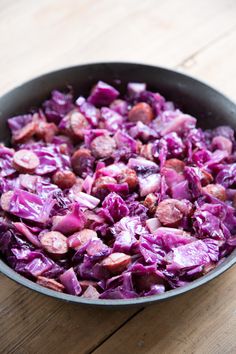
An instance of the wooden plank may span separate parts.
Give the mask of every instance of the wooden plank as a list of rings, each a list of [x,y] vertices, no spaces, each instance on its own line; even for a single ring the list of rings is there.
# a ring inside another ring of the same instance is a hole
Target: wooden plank
[[[223,37],[213,45],[193,56],[184,62],[179,68],[183,70],[186,74],[190,73],[196,77],[205,79],[209,84],[214,86],[227,95],[236,102],[236,69],[235,65],[236,61],[236,52],[235,48],[236,40],[236,29]]]
[[[113,353],[120,354],[128,353],[143,354],[155,354],[159,353],[170,354],[188,354],[192,353],[197,354],[201,354],[205,353],[210,354],[232,354],[236,352],[236,340],[235,336],[236,322],[236,274],[235,269],[231,269],[223,275],[206,285],[196,290],[167,302],[161,303],[147,308],[135,317],[111,337],[101,346],[94,351],[93,354]]]
[[[113,310],[98,309],[91,307],[86,308],[75,304],[63,304],[62,308],[58,311],[46,321],[42,318],[38,327],[27,335],[22,341],[18,339],[18,344],[9,352],[18,354],[35,353],[42,353],[61,354],[68,353],[73,354],[90,352],[113,333],[133,315],[139,310],[135,309]]]
[[[96,1],[57,0],[34,2],[27,0],[21,0],[16,2],[12,1],[0,3],[0,45],[4,54],[0,58],[1,71],[6,74],[1,77],[0,89],[1,93],[39,74],[62,67],[84,62],[111,60],[136,61],[167,66],[176,65],[194,53],[204,47],[235,26],[235,19],[236,1],[230,0],[188,1],[174,2],[170,0],[149,0],[145,1],[123,0],[117,1],[115,7],[110,0]]]
[[[112,333],[137,311],[137,309],[127,309],[123,311],[112,311],[94,308],[83,307],[63,302],[38,294],[12,282],[10,279],[3,278],[4,284],[3,288],[1,281],[0,314],[1,321],[0,344],[0,353],[43,353],[53,353],[57,354],[64,353],[83,353],[91,350]]]

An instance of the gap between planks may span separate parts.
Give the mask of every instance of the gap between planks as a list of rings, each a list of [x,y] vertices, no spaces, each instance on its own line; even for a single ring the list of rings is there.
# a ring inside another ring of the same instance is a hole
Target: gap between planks
[[[113,331],[107,336],[99,342],[99,343],[86,353],[87,354],[91,354],[101,347],[102,347],[103,344],[114,335],[130,321],[143,311],[146,308],[144,307],[138,310],[120,325]]]

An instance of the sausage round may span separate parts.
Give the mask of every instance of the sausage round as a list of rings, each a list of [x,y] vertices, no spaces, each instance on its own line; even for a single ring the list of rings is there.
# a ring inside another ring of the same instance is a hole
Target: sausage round
[[[103,200],[110,192],[107,185],[111,184],[115,184],[118,182],[112,177],[106,176],[102,176],[95,180],[92,190],[92,193],[93,195],[101,200]]]
[[[38,276],[37,279],[36,283],[43,286],[56,291],[61,292],[65,289],[63,285],[60,283],[56,281],[56,280],[41,276]]]
[[[115,140],[111,137],[107,135],[103,135],[96,137],[91,143],[91,150],[94,157],[99,158],[107,158],[111,157],[111,156],[114,151],[116,147],[116,145]]]
[[[202,190],[209,194],[218,199],[223,200],[221,201],[226,201],[227,197],[225,188],[222,185],[218,184],[209,184],[201,189],[204,189]]]
[[[68,247],[78,250],[92,239],[97,239],[97,234],[95,231],[88,229],[84,229],[80,231],[79,231],[68,237],[67,241]]]
[[[89,125],[84,115],[81,113],[77,111],[73,111],[70,115],[70,128],[72,132],[72,134],[81,139],[83,138],[84,134],[83,130],[87,128],[88,128]]]
[[[42,235],[40,241],[43,248],[49,253],[57,255],[62,255],[67,253],[68,252],[67,239],[64,235],[59,232],[55,231],[49,231],[51,232],[46,232],[46,233]]]
[[[182,161],[176,158],[172,158],[167,160],[166,161],[164,165],[165,169],[166,168],[174,169],[176,172],[181,173],[183,172],[185,167],[185,163]]]
[[[128,119],[133,122],[137,122],[140,121],[145,124],[149,124],[152,120],[154,117],[152,109],[150,105],[144,102],[140,102],[133,106],[131,110],[129,111],[128,115]]]
[[[149,193],[146,197],[143,203],[145,207],[149,209],[150,214],[154,214],[156,210],[157,206],[157,198],[154,193]]]
[[[123,270],[127,268],[131,261],[131,256],[128,255],[123,253],[120,253],[116,252],[118,253],[113,253],[111,254],[102,261],[102,265],[112,273],[115,274],[121,273]]]
[[[156,211],[156,215],[161,223],[162,224],[166,226],[174,226],[178,224],[182,219],[184,215],[181,201],[174,199],[168,199],[161,201],[158,205]]]
[[[82,148],[74,152],[74,153],[71,160],[72,167],[74,172],[81,177],[86,177],[87,174],[89,170],[92,170],[94,165],[94,158],[91,154],[90,150]]]
[[[16,170],[20,172],[27,173],[32,173],[38,166],[40,162],[38,156],[33,152],[29,150],[23,149],[16,152],[15,153],[13,157],[13,165]]]
[[[1,206],[4,211],[9,211],[10,207],[10,205],[11,199],[14,193],[13,191],[9,191],[7,192],[6,192],[1,195],[1,199],[0,200]]]
[[[140,151],[140,155],[145,158],[151,161],[155,160],[154,159],[152,151],[153,145],[150,143],[146,144],[145,144],[141,146]]]
[[[127,183],[130,190],[134,190],[138,185],[138,179],[136,171],[133,170],[129,168],[127,168],[123,170],[122,171],[117,177],[119,183]]]
[[[26,125],[14,134],[13,141],[15,143],[20,143],[24,142],[30,138],[35,134],[37,128],[37,124],[34,120]]]
[[[53,181],[59,188],[64,189],[68,189],[72,187],[76,182],[76,178],[75,174],[71,171],[58,171],[53,175],[52,179]]]

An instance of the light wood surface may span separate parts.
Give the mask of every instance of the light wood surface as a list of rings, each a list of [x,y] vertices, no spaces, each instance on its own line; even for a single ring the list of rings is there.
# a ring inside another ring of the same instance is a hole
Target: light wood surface
[[[30,78],[55,69],[80,63],[100,61],[127,61],[140,62],[174,68],[192,75],[212,85],[236,101],[236,0],[182,0],[178,1],[164,0],[43,0],[39,1],[27,0],[0,0],[0,66],[1,70],[0,95]],[[41,353],[59,354],[110,353],[154,354],[158,353],[185,354],[195,353],[208,354],[236,353],[236,272],[234,267],[206,286],[173,300],[143,309],[130,309],[114,311],[82,307],[61,302],[32,292],[1,276],[0,307],[1,328],[0,335],[0,353],[18,353],[22,354]]]

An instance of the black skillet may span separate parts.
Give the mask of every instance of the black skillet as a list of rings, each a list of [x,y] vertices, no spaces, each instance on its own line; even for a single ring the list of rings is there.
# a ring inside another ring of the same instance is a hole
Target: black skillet
[[[53,89],[66,89],[68,85],[72,86],[75,93],[75,97],[82,95],[86,96],[91,88],[98,80],[102,80],[115,86],[122,92],[125,90],[127,83],[131,81],[140,82],[146,82],[150,90],[158,91],[169,100],[173,101],[185,112],[197,117],[199,126],[203,128],[211,128],[221,125],[229,125],[236,130],[236,105],[220,93],[205,84],[185,75],[169,70],[157,67],[139,64],[113,62],[115,63],[104,63],[86,64],[59,70],[36,78],[12,90],[0,98],[0,117],[1,121],[0,140],[8,144],[10,135],[6,122],[9,117],[26,112],[31,108],[41,104],[48,97]],[[160,301],[166,300],[189,291],[200,286],[217,277],[236,263],[236,248],[231,255],[215,269],[206,275],[194,281],[189,285],[166,292],[163,294],[146,297],[132,299],[112,300],[92,300],[61,293],[42,287],[18,274],[7,265],[4,260],[0,260],[0,271],[7,276],[17,282],[31,289],[43,294],[59,299],[81,304],[92,305],[96,305],[106,307],[117,307],[149,304]]]

